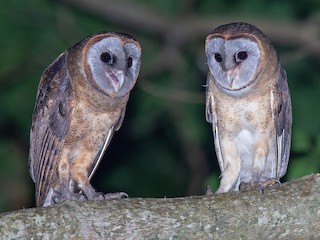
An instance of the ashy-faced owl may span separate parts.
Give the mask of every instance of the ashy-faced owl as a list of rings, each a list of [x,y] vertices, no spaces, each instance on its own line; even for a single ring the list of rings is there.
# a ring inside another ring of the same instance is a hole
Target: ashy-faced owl
[[[258,29],[254,26],[246,23],[232,23],[217,27],[206,37],[205,48],[209,70],[207,78],[206,105],[206,120],[212,124],[215,149],[221,172],[221,180],[217,193],[226,192],[232,189],[239,190],[240,183],[262,185],[271,180],[278,181],[286,173],[289,157],[291,138],[292,115],[290,94],[288,88],[286,74],[279,62],[277,54],[267,37]]]
[[[47,206],[65,199],[98,199],[124,197],[125,193],[104,194],[96,192],[89,182],[112,138],[114,132],[118,130],[122,124],[129,95],[136,82],[140,70],[141,50],[139,43],[132,37],[126,34],[111,32],[102,32],[86,38],[63,53],[44,71],[39,84],[33,116],[30,134],[29,171],[36,187],[36,206]]]

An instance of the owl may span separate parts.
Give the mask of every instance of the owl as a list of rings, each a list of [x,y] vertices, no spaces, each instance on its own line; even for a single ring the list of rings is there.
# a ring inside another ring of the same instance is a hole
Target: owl
[[[227,192],[231,190],[241,190],[241,186],[250,186],[264,187],[269,183],[277,183],[286,172],[289,158],[291,139],[291,132],[292,118],[291,101],[286,74],[280,63],[276,52],[269,40],[259,29],[252,25],[245,23],[231,23],[215,28],[207,37],[205,43],[205,51],[209,68],[206,87],[206,118],[212,125],[215,149],[221,173],[221,179],[217,193]]]
[[[123,33],[109,32],[103,32],[87,37],[61,54],[43,73],[38,88],[30,133],[29,166],[30,175],[35,183],[36,193],[36,206],[48,206],[66,199],[88,200],[126,197],[124,192],[105,194],[98,192],[91,186],[90,181],[101,160],[103,155],[111,140],[115,131],[119,129],[123,121],[130,92],[135,84],[139,73],[141,60],[141,49],[139,43],[131,36]]]

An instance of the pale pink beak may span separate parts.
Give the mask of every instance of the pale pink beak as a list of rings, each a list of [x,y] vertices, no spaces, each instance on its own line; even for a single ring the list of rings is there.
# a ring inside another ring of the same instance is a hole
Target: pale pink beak
[[[124,72],[121,70],[113,69],[109,71],[106,71],[106,76],[107,74],[108,79],[110,79],[112,86],[117,93],[122,86],[124,81]]]

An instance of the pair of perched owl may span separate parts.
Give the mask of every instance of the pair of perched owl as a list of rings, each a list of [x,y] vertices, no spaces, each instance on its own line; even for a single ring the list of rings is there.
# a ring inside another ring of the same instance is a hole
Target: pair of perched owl
[[[36,206],[48,206],[66,199],[87,200],[127,197],[124,192],[104,194],[95,191],[90,181],[113,135],[121,126],[130,92],[135,84],[140,70],[141,50],[139,43],[127,34],[111,32],[103,32],[88,37],[61,54],[44,72],[39,84],[30,135],[29,168],[30,174],[36,186]],[[278,61],[277,54],[264,34],[252,25],[244,23],[232,23],[215,28],[206,39],[206,51],[209,68],[206,97],[206,117],[213,127],[215,147],[222,175],[221,183],[218,192],[226,192],[232,189],[238,190],[240,183],[262,183],[270,179],[278,180],[285,174],[289,156],[291,132],[291,110],[290,97],[285,73]]]

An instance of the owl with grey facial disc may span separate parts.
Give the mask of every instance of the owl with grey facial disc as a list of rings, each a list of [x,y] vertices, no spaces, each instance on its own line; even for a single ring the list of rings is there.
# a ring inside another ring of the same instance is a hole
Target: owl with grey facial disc
[[[241,186],[253,186],[264,187],[271,183],[276,184],[286,172],[290,154],[292,116],[291,101],[285,72],[279,62],[277,54],[267,37],[255,26],[245,23],[232,23],[217,27],[206,37],[205,48],[209,70],[207,78],[206,101],[206,120],[212,124],[216,154],[221,172],[221,179],[217,193],[226,192],[232,189],[238,191]]]
[[[87,37],[60,55],[43,73],[39,83],[30,134],[29,171],[36,187],[36,206],[48,206],[67,199],[82,200],[90,200],[127,197],[123,192],[105,194],[96,192],[89,182],[92,177],[102,157],[112,138],[114,132],[120,128],[123,120],[129,95],[136,82],[140,70],[141,50],[139,43],[132,37],[126,34],[111,32],[101,32]]]

